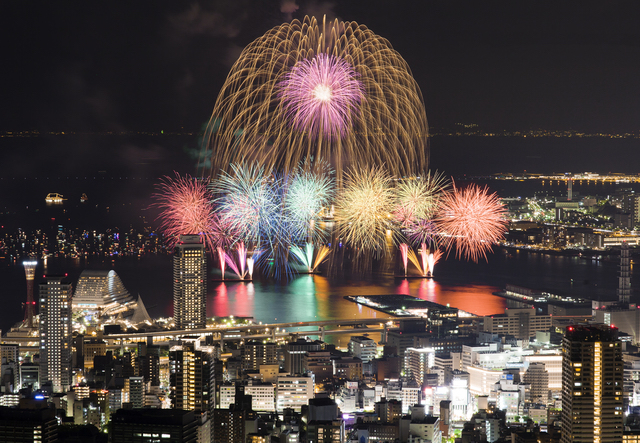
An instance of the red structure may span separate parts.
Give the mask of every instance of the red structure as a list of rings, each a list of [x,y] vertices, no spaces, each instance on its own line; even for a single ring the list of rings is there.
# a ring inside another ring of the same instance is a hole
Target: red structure
[[[25,313],[25,321],[28,327],[31,328],[33,327],[33,318],[35,314],[35,302],[33,297],[34,285],[35,269],[38,261],[33,260],[31,261],[24,261],[23,264],[25,270],[27,286],[27,299]]]

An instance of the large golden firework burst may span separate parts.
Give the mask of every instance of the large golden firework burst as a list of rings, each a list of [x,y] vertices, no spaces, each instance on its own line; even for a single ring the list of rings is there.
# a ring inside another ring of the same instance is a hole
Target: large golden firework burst
[[[257,163],[267,168],[289,173],[300,165],[311,170],[314,158],[331,162],[340,182],[342,171],[352,167],[374,167],[384,165],[393,176],[407,176],[424,173],[429,165],[428,128],[423,98],[406,62],[387,40],[378,36],[366,27],[353,22],[318,22],[314,17],[305,17],[302,22],[295,20],[272,29],[246,47],[232,68],[217,99],[205,136],[207,147],[201,160],[202,171],[216,175],[235,163]]]

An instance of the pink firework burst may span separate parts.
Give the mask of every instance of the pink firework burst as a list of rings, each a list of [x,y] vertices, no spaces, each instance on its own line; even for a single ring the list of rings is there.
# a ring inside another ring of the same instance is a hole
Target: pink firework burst
[[[161,221],[159,229],[164,233],[169,247],[174,247],[181,235],[196,234],[200,236],[208,251],[212,253],[218,245],[218,241],[213,234],[221,224],[212,211],[212,198],[207,186],[208,182],[204,180],[199,180],[189,176],[181,177],[177,172],[175,178],[165,177],[162,183],[157,186],[157,191],[153,196],[156,201],[153,206],[163,209],[157,218]]]
[[[312,58],[303,60],[295,65],[278,85],[278,96],[283,100],[283,108],[297,130],[309,132],[314,138],[321,134],[331,138],[342,137],[350,125],[353,117],[358,111],[358,106],[364,98],[364,85],[358,78],[359,75],[349,63],[338,57],[321,53]]]
[[[503,237],[507,222],[503,217],[506,211],[495,193],[490,195],[487,187],[482,188],[476,185],[471,185],[463,189],[456,188],[454,183],[452,191],[443,195],[439,208],[439,215],[435,220],[448,251],[454,244],[456,248],[456,256],[472,260],[476,262],[482,257],[487,258],[486,253],[491,249],[492,245]]]

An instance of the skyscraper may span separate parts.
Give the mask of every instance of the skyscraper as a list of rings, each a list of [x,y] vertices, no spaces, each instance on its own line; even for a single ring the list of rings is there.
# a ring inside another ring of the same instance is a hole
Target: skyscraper
[[[172,347],[169,354],[170,366],[170,381],[172,393],[172,407],[176,409],[192,410],[200,413],[212,411],[214,400],[214,373],[213,354],[195,348],[193,341],[179,346]]]
[[[577,442],[602,443],[622,441],[623,427],[623,365],[621,349],[621,342],[617,339],[618,333],[617,328],[604,325],[590,325],[588,326],[568,326],[563,342],[563,382],[562,405],[562,443]]]
[[[46,282],[40,285],[40,322],[39,326],[40,336],[40,372],[39,376],[40,386],[50,381],[54,392],[66,392],[71,382],[71,310],[72,288],[71,283],[63,280],[64,277],[54,276],[46,276]]]
[[[174,321],[177,329],[189,329],[206,328],[206,294],[207,286],[206,281],[207,275],[206,258],[204,246],[198,235],[182,235],[174,251],[173,271],[174,313]]]

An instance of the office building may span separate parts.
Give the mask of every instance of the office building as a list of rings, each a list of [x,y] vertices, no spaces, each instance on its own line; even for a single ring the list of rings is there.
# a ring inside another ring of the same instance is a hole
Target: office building
[[[198,235],[183,235],[175,248],[173,262],[174,321],[177,329],[194,329],[206,327],[206,304],[207,282],[207,272],[205,248]]]
[[[620,341],[617,336],[618,332],[617,328],[601,325],[591,325],[589,326],[568,326],[563,341],[563,383],[561,420],[562,424],[562,443],[577,442],[588,443],[622,442],[623,426],[623,365]]]
[[[285,372],[294,375],[299,375],[304,374],[305,370],[304,365],[304,356],[310,351],[321,351],[323,343],[320,341],[310,341],[300,338],[294,342],[290,342],[285,345],[284,356],[284,366]]]
[[[552,327],[551,315],[536,315],[535,308],[505,308],[505,314],[488,316],[484,316],[484,331],[502,335],[512,335],[518,339],[523,339],[527,340],[531,337],[535,337],[537,331],[546,332]]]
[[[39,326],[40,338],[40,370],[39,379],[41,387],[49,381],[54,392],[66,392],[71,384],[71,309],[72,285],[62,277],[46,276],[46,282],[40,285],[40,322]]]
[[[300,413],[302,407],[308,404],[309,399],[314,398],[314,388],[313,379],[309,377],[283,376],[279,376],[277,382],[277,411],[282,411],[286,408],[291,408]]]
[[[348,349],[349,353],[355,357],[360,358],[364,364],[368,363],[376,357],[377,351],[377,346],[376,342],[372,339],[368,337],[364,336],[352,336],[348,344]]]

